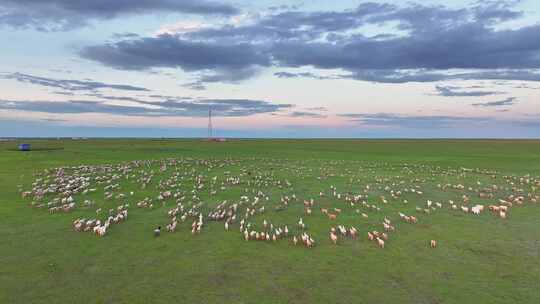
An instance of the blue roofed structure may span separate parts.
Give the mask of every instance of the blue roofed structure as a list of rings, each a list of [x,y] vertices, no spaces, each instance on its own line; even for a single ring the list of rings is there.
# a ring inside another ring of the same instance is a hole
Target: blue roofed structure
[[[20,151],[30,151],[31,147],[31,145],[30,144],[22,143],[24,144],[19,144],[18,148],[19,148]]]

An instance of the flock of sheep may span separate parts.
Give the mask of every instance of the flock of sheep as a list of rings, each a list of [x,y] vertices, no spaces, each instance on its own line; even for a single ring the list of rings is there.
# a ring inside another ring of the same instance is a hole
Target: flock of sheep
[[[170,234],[186,228],[194,235],[204,233],[206,226],[220,222],[224,230],[239,233],[239,238],[249,242],[253,241],[272,242],[285,241],[310,248],[319,243],[339,244],[345,239],[355,240],[365,238],[383,249],[393,233],[397,233],[399,224],[414,225],[425,217],[443,210],[475,216],[488,213],[502,220],[508,219],[511,209],[524,204],[540,202],[540,177],[503,175],[493,170],[436,167],[419,164],[399,164],[312,160],[299,161],[251,158],[247,159],[213,159],[171,158],[159,160],[139,160],[117,164],[53,168],[35,173],[35,179],[29,190],[20,189],[22,197],[29,200],[32,207],[46,209],[51,213],[74,213],[73,230],[80,232],[89,232],[101,237],[112,231],[114,226],[126,222],[128,216],[141,217],[147,212],[163,212],[163,222],[155,224],[155,236],[161,235],[161,225]],[[308,225],[309,221],[329,225],[328,235],[316,235]],[[274,224],[271,219],[279,213],[289,215],[290,222]],[[438,240],[428,238],[425,245],[435,248]],[[341,224],[342,218],[350,224]]]

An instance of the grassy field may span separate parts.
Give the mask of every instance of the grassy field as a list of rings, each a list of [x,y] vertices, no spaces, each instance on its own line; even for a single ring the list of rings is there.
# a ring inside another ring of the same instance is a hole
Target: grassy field
[[[540,205],[529,201],[511,208],[507,220],[494,216],[487,211],[477,216],[450,209],[448,200],[460,203],[464,194],[471,198],[471,204],[493,204],[522,188],[524,196],[540,194],[532,185],[540,179],[540,141],[484,140],[239,140],[222,143],[212,143],[194,140],[124,140],[51,141],[31,141],[35,151],[18,153],[15,142],[0,142],[0,303],[506,303],[540,303]],[[170,221],[166,212],[177,204],[172,200],[151,209],[134,207],[138,200],[158,195],[157,183],[171,175],[171,168],[160,173],[158,161],[169,158],[184,160],[175,170],[187,178],[177,189],[189,195],[194,183],[189,178],[200,174],[208,180],[215,175],[222,182],[226,172],[233,176],[242,176],[242,185],[228,187],[211,196],[207,187],[199,192],[205,214],[224,200],[235,201],[255,189],[263,191],[269,200],[262,199],[267,211],[249,219],[257,229],[262,229],[262,219],[291,227],[292,233],[298,233],[296,223],[301,216],[318,244],[313,248],[294,246],[286,238],[277,242],[244,241],[236,223],[227,233],[222,222],[207,222],[200,235],[191,235],[191,221],[180,224],[177,232],[154,237],[152,231],[158,225],[164,226]],[[19,190],[30,190],[38,172],[60,166],[115,164],[133,160],[157,160],[148,170],[156,171],[152,182],[143,191],[137,183],[124,181],[118,193],[135,192],[125,200],[104,200],[103,185],[94,194],[75,196],[77,207],[70,213],[49,214],[45,208],[30,208],[31,199],[22,199]],[[73,231],[72,221],[77,218],[95,216],[95,208],[109,209],[126,202],[130,203],[128,221],[112,227],[105,237]],[[386,215],[397,226],[382,250],[366,238],[367,230],[382,230],[381,222]],[[358,227],[360,239],[342,238],[336,247],[327,237],[330,227],[339,224]],[[337,192],[367,195],[366,202],[380,207],[379,212],[332,197],[330,186],[336,186]],[[479,199],[477,190],[493,185],[501,186],[492,199]],[[427,199],[444,203],[444,207],[427,214],[416,211],[416,207],[425,208]],[[330,221],[318,211],[320,207],[344,209],[335,221]],[[283,211],[275,211],[283,195],[299,197]],[[398,211],[418,216],[418,224],[400,222]],[[304,214],[303,199],[315,198],[312,216]],[[465,190],[441,190],[437,184],[465,185]],[[422,195],[404,191],[417,185],[424,191]],[[399,198],[392,199],[389,188],[404,192]],[[83,207],[83,199],[95,200],[96,206]],[[439,241],[436,249],[429,248],[430,239]],[[246,181],[258,178],[261,183],[246,185]],[[277,182],[290,182],[290,186],[277,187]],[[529,174],[530,184],[518,179]],[[370,217],[362,218],[356,208]],[[389,201],[381,203],[381,194]],[[209,160],[202,165],[196,160]]]

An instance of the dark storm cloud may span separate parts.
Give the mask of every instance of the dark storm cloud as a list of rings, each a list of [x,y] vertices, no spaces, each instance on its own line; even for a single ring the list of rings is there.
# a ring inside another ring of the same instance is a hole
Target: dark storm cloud
[[[239,117],[249,116],[257,114],[278,112],[292,107],[292,105],[286,104],[275,104],[264,101],[243,99],[202,99],[194,101],[190,100],[169,100],[158,102],[153,102],[136,99],[130,99],[133,105],[116,105],[108,104],[102,101],[75,100],[63,101],[28,101],[0,100],[0,109],[5,110],[15,110],[56,114],[68,114],[97,113],[130,116],[167,116],[190,117],[204,117],[208,115],[208,109],[211,108],[214,116]]]
[[[475,97],[504,94],[502,93],[504,92],[492,91],[458,91],[463,88],[452,86],[435,86],[436,90],[438,91],[438,95],[448,97]]]
[[[146,88],[122,84],[109,84],[101,82],[86,80],[73,80],[57,79],[42,77],[19,73],[11,73],[7,74],[0,74],[0,78],[15,80],[21,82],[48,87],[59,88],[68,92],[56,92],[59,94],[64,94],[69,95],[69,91],[97,90],[95,89],[111,89],[127,91],[150,91]]]
[[[481,107],[491,107],[506,106],[510,106],[515,104],[515,97],[509,97],[509,98],[502,100],[490,102],[479,103],[475,103],[471,104],[474,106]]]
[[[348,118],[352,121],[371,126],[406,128],[421,129],[435,129],[450,128],[464,124],[473,125],[481,125],[494,119],[483,117],[469,117],[447,116],[413,116],[388,113],[377,113],[375,114],[342,114],[338,116]]]
[[[0,23],[16,28],[32,28],[44,31],[52,31],[69,30],[86,25],[90,20],[99,19],[111,19],[123,15],[130,15],[156,13],[183,13],[209,15],[231,15],[239,13],[238,9],[230,5],[209,0],[90,0],[0,0]]]
[[[215,73],[216,77],[199,80],[196,84],[200,87],[206,82],[230,81],[234,77],[238,80],[254,77],[255,73],[245,73],[260,67],[275,66],[293,68],[311,67],[342,70],[350,73],[331,77],[390,83],[427,82],[454,79],[487,79],[540,81],[540,74],[535,71],[540,67],[540,24],[496,31],[492,26],[500,22],[520,18],[524,13],[513,9],[511,3],[499,1],[489,1],[472,7],[458,8],[412,4],[405,6],[376,3],[363,3],[354,9],[339,11],[311,11],[307,12],[292,10],[262,15],[253,22],[242,25],[226,25],[173,35],[134,39],[86,47],[81,53],[83,57],[120,69],[139,70],[163,67],[177,67],[189,72]],[[385,33],[370,37],[359,33],[360,26],[369,25],[392,27],[395,23],[397,27]],[[329,77],[305,72],[277,72],[275,76],[283,78],[304,77],[325,79]]]

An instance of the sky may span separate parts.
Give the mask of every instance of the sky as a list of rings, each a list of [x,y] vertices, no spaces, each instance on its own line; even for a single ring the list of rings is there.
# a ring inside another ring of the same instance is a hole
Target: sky
[[[409,1],[245,0],[0,0],[0,137],[203,137],[207,135],[208,109],[212,108],[214,133],[217,137],[278,138],[540,138],[540,6],[537,0],[454,1],[448,0]]]

